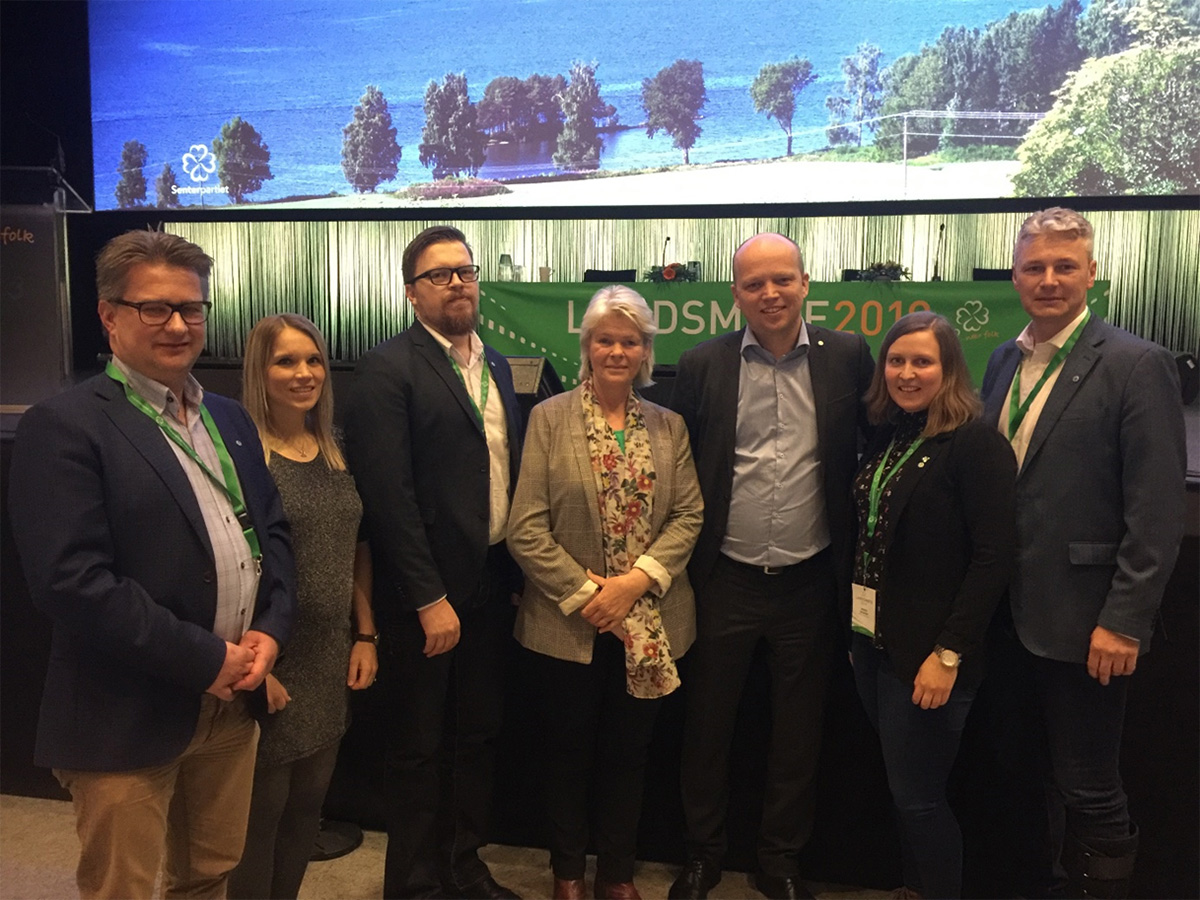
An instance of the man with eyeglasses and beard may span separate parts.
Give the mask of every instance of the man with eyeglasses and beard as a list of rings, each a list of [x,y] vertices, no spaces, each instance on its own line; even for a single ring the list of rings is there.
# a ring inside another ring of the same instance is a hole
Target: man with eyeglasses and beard
[[[504,654],[512,632],[514,608],[509,598],[520,590],[520,576],[504,544],[511,492],[518,472],[522,423],[508,361],[478,338],[479,270],[461,230],[437,225],[420,232],[407,247],[401,261],[406,294],[417,318],[411,327],[366,353],[356,369],[345,420],[348,457],[362,500],[374,567],[374,607],[382,635],[380,681],[386,687],[389,716],[385,770],[388,839],[383,897],[513,898],[517,895],[496,882],[476,851],[485,843],[492,787],[494,745],[501,723]]]
[[[293,557],[283,510],[252,420],[239,403],[204,392],[190,372],[204,344],[211,260],[200,247],[172,234],[132,230],[110,241],[96,258],[99,311],[113,354],[105,372],[26,411],[18,428],[11,467],[9,510],[32,601],[52,620],[52,646],[39,720],[34,762],[50,767],[73,798],[81,847],[76,880],[81,897],[150,898],[165,856],[163,886],[167,896],[225,897],[228,875],[243,853],[258,733],[244,694],[259,689],[289,633],[295,612]]]

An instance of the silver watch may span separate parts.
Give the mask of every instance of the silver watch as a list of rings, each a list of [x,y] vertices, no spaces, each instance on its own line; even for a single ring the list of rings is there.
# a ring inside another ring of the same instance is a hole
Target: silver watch
[[[961,654],[955,651],[946,648],[940,645],[936,645],[933,651],[943,666],[950,668],[956,668],[961,664],[962,658]]]

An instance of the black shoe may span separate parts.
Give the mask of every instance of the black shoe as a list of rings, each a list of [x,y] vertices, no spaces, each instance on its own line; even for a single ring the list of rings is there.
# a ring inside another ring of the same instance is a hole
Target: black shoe
[[[678,877],[674,881],[668,893],[669,900],[706,900],[709,891],[721,881],[721,871],[718,865],[701,860],[691,860],[686,863]]]
[[[771,900],[813,900],[814,895],[809,891],[798,876],[772,876],[759,873],[754,879],[754,887],[762,894]]]
[[[490,874],[468,885],[458,888],[451,896],[455,896],[464,900],[522,900],[517,893],[495,881]]]

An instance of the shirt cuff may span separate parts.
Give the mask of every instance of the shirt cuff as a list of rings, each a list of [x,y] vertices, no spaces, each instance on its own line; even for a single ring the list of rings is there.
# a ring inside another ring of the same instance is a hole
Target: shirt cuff
[[[600,587],[589,579],[576,591],[558,604],[563,615],[571,615],[584,606]]]
[[[447,600],[447,595],[443,595],[443,596],[436,600],[423,606],[417,608],[416,612],[419,612],[432,607],[443,601]]]
[[[634,562],[634,568],[639,568],[652,578],[654,583],[650,588],[650,592],[661,598],[669,590],[672,583],[672,578],[668,571],[652,557],[643,554]]]

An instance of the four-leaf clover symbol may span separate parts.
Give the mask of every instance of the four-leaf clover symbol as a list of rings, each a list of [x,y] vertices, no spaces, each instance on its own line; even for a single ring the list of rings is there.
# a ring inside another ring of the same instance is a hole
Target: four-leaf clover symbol
[[[972,300],[967,302],[956,311],[956,321],[963,331],[972,332],[981,330],[989,321],[989,312],[980,300]]]
[[[204,144],[195,144],[190,147],[190,152],[184,155],[182,166],[185,173],[195,182],[205,182],[216,169],[216,160]]]

